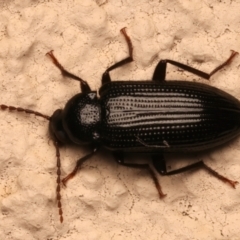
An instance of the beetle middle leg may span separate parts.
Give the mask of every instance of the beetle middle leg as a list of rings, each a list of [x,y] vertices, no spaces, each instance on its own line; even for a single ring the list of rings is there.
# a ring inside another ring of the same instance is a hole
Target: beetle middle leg
[[[127,34],[125,29],[127,28],[122,28],[120,31],[124,36],[127,43],[129,52],[129,56],[121,61],[116,63],[108,68],[107,69],[103,74],[102,77],[102,85],[108,82],[111,82],[111,78],[110,77],[109,72],[115,69],[133,61],[133,55],[132,57],[133,48],[132,43],[130,38]]]
[[[165,81],[166,73],[167,63],[169,63],[175,66],[194,74],[205,79],[209,80],[211,76],[224,67],[230,64],[233,59],[233,58],[239,53],[232,50],[231,51],[232,53],[228,59],[218,66],[212,71],[209,73],[204,72],[189,66],[176,61],[170,60],[169,59],[161,60],[156,67],[154,72],[152,80],[154,81],[158,81],[162,82]]]
[[[126,163],[124,161],[124,156],[122,152],[116,152],[118,153],[114,153],[114,157],[117,163],[123,166],[124,166],[132,168],[141,169],[145,169],[149,172],[157,190],[160,198],[162,198],[166,196],[167,195],[163,193],[160,185],[158,181],[157,177],[155,173],[152,169],[149,164],[144,164]]]
[[[217,172],[205,164],[202,160],[184,167],[174,170],[168,172],[166,168],[166,165],[163,155],[153,155],[152,158],[153,165],[158,172],[162,175],[172,175],[182,173],[191,170],[202,168],[206,170],[211,174],[221,180],[221,181],[229,183],[234,189],[238,183],[238,182],[227,178]]]

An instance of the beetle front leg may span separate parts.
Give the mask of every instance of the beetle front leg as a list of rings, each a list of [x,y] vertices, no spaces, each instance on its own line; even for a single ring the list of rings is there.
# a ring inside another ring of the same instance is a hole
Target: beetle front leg
[[[224,67],[230,64],[233,59],[233,58],[239,53],[232,50],[232,52],[229,58],[224,62],[218,66],[212,71],[210,73],[206,73],[204,72],[189,66],[176,61],[171,60],[167,59],[165,60],[161,60],[156,67],[154,72],[152,80],[154,81],[158,81],[162,82],[165,81],[166,73],[167,63],[169,63],[175,66],[194,74],[205,79],[209,80],[211,76]]]
[[[128,46],[129,53],[129,57],[128,57],[124,59],[119,62],[118,62],[111,66],[103,73],[102,78],[102,85],[108,82],[111,82],[111,80],[109,72],[115,69],[124,65],[133,61],[132,52],[133,52],[133,48],[132,43],[130,38],[127,34],[125,28],[124,28],[119,31],[124,35],[124,36]]]
[[[62,180],[63,185],[66,186],[66,184],[69,180],[73,178],[80,169],[83,163],[91,157],[97,152],[98,148],[94,148],[92,152],[86,155],[78,160],[74,169],[74,170],[63,179]]]
[[[62,66],[54,55],[53,52],[53,50],[52,50],[49,52],[45,54],[49,57],[50,57],[50,58],[55,66],[60,70],[63,76],[79,81],[80,83],[82,93],[87,93],[91,91],[90,87],[89,87],[88,83],[79,77],[73,74],[68,71]]]
[[[202,160],[198,162],[194,163],[184,167],[174,170],[168,172],[166,168],[166,164],[162,155],[157,155],[152,157],[154,168],[162,175],[172,175],[182,173],[191,170],[202,168],[206,170],[211,174],[221,180],[221,181],[229,183],[233,188],[236,188],[236,186],[238,183],[237,181],[231,180],[225,177],[214,170],[205,164]],[[159,158],[160,156],[160,160]]]
[[[147,170],[150,174],[153,181],[158,192],[160,198],[162,198],[166,196],[167,195],[163,193],[160,185],[158,181],[157,177],[155,173],[152,169],[149,164],[139,164],[125,163],[124,160],[124,154],[121,152],[116,152],[118,153],[114,153],[114,157],[117,163],[123,166],[133,168],[139,169],[143,169]]]

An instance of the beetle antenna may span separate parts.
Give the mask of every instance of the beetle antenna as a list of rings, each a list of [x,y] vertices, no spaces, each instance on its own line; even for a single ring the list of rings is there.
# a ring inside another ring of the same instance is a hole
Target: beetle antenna
[[[55,139],[54,141],[54,145],[56,150],[57,164],[57,187],[56,191],[57,195],[57,203],[59,210],[60,221],[61,223],[63,222],[63,218],[62,214],[63,214],[61,202],[61,193],[60,195],[61,187],[61,165],[60,156],[59,145],[57,141]],[[51,120],[51,117],[49,116],[36,111],[19,107],[9,106],[2,104],[0,104],[0,109],[4,111],[4,110],[8,109],[10,111],[24,112],[28,114],[32,114],[36,116],[41,117],[49,121]]]
[[[59,211],[60,221],[62,224],[63,220],[63,214],[61,202],[61,195],[60,190],[61,192],[61,163],[60,156],[59,145],[58,141],[54,141],[55,149],[56,149],[57,165],[57,186],[56,190],[57,194],[57,202]]]
[[[1,110],[5,110],[8,109],[9,111],[13,111],[24,112],[28,114],[35,114],[33,115],[38,116],[46,119],[50,121],[50,116],[46,115],[43,114],[36,111],[30,110],[31,109],[26,109],[19,107],[9,106],[2,104],[0,104],[0,108]]]

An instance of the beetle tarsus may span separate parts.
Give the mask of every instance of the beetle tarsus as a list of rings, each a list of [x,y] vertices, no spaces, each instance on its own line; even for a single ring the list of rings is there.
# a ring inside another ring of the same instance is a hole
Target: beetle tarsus
[[[239,182],[237,181],[233,181],[229,179],[227,179],[227,181],[225,182],[227,182],[235,189],[237,184],[239,184]]]
[[[224,67],[228,65],[232,62],[233,58],[238,55],[238,52],[237,52],[233,50],[230,51],[232,52],[229,58],[224,62],[218,66],[209,74],[210,76],[210,77],[218,71]]]
[[[202,167],[205,169],[214,176],[221,180],[222,181],[228,183],[235,189],[237,184],[238,184],[238,182],[227,178],[224,176],[220,174],[208,166],[202,161],[199,163],[202,163]]]

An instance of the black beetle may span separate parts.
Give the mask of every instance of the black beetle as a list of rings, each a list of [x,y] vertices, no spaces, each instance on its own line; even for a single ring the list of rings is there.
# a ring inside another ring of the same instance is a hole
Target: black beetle
[[[129,50],[129,57],[109,67],[102,76],[102,86],[99,91],[99,98],[96,91],[92,91],[86,82],[63,68],[51,51],[47,54],[53,62],[61,71],[62,75],[71,78],[80,82],[82,93],[77,94],[68,101],[64,109],[57,109],[51,117],[32,110],[10,106],[0,105],[1,109],[22,111],[42,117],[50,121],[49,128],[56,148],[57,166],[57,197],[60,219],[61,223],[63,221],[60,191],[60,181],[61,170],[59,147],[62,144],[92,144],[92,152],[78,160],[75,169],[62,180],[63,184],[73,177],[84,162],[97,152],[100,147],[104,147],[112,151],[117,162],[125,166],[137,168],[143,168],[148,170],[156,186],[160,197],[164,196],[154,171],[149,164],[133,164],[124,162],[124,152],[142,152],[151,154],[153,165],[160,174],[167,175],[174,174],[198,167],[203,167],[220,179],[229,183],[234,187],[238,182],[228,179],[214,171],[201,161],[179,169],[167,172],[163,154],[169,152],[196,152],[212,148],[228,141],[240,134],[240,102],[235,98],[225,92],[213,87],[200,83],[195,83],[184,81],[165,81],[167,62],[203,78],[208,79],[219,70],[230,63],[237,54],[234,50],[228,59],[209,74],[203,72],[178,62],[170,60],[161,60],[158,64],[153,75],[152,81],[123,81],[111,82],[109,72],[123,65],[133,61],[132,54],[133,49],[131,41],[123,27],[122,32],[127,42]]]

